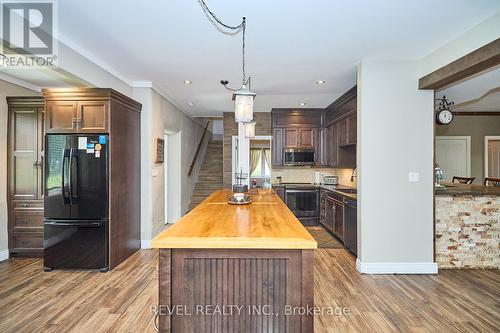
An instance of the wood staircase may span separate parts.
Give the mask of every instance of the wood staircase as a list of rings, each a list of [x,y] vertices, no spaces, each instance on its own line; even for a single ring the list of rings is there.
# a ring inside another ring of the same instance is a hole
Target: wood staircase
[[[191,199],[189,210],[191,210],[199,204],[213,192],[223,187],[223,141],[219,140],[210,140],[208,144],[195,186]]]

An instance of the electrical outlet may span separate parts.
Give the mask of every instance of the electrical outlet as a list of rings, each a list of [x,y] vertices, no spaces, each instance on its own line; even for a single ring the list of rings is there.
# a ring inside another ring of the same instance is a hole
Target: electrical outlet
[[[409,173],[409,177],[408,181],[411,183],[414,183],[419,182],[419,173],[417,172],[411,172]]]

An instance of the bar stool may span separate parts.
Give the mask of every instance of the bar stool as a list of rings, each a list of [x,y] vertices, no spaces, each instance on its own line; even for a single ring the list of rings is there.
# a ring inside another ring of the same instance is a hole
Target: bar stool
[[[462,184],[472,184],[475,178],[476,177],[465,177],[453,176],[452,181],[452,183],[455,183],[455,181]]]
[[[484,181],[484,185],[487,186],[500,186],[500,178],[489,177],[485,177]]]

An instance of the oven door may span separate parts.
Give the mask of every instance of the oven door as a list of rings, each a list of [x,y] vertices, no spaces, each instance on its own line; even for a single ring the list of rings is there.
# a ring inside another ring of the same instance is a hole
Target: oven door
[[[285,194],[285,202],[290,210],[292,211],[297,218],[314,217],[318,217],[319,207],[319,191],[316,189],[286,189]]]

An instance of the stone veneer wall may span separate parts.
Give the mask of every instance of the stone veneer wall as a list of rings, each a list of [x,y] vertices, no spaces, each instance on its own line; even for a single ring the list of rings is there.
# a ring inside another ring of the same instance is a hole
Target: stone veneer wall
[[[223,141],[223,184],[225,188],[230,188],[232,184],[232,135],[238,135],[238,127],[234,119],[234,112],[223,112],[223,119],[224,132]],[[254,112],[254,117],[253,121],[256,122],[255,135],[269,136],[272,135],[271,124],[271,112]]]
[[[435,200],[435,208],[436,260],[439,268],[500,268],[500,196],[480,196],[466,195],[448,196],[436,195]]]

